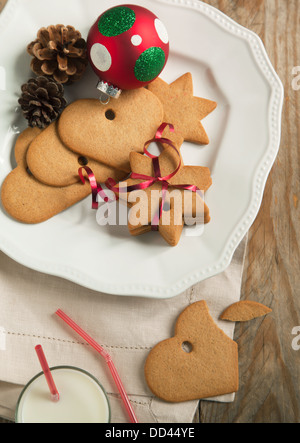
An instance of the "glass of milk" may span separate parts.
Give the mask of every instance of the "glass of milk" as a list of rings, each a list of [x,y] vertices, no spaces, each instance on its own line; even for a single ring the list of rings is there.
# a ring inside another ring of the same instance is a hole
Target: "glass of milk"
[[[58,402],[51,401],[49,389],[43,372],[34,377],[25,387],[20,396],[17,405],[15,419],[17,423],[109,423],[111,416],[110,404],[105,391],[97,379],[87,372],[78,368],[65,366],[51,368],[51,372],[60,395],[60,398]]]

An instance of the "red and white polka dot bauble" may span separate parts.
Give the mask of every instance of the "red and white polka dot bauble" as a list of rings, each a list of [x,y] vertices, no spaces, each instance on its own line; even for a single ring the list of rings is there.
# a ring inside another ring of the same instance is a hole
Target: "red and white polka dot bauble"
[[[90,63],[100,80],[122,90],[136,89],[147,85],[160,75],[167,62],[169,54],[169,39],[167,31],[163,23],[150,11],[140,6],[134,5],[122,5],[110,9],[103,13],[97,20],[90,30],[87,41]]]

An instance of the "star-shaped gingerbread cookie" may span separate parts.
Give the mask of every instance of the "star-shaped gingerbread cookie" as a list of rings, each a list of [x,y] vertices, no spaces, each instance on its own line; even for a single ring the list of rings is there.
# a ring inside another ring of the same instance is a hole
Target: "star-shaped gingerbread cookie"
[[[217,103],[213,101],[202,98],[196,97],[194,95],[193,81],[191,73],[186,73],[171,84],[167,83],[160,78],[158,78],[148,86],[148,89],[157,96],[163,105],[164,111],[164,121],[172,123],[177,133],[170,135],[167,127],[164,133],[164,137],[168,137],[175,144],[177,148],[180,148],[183,142],[187,141],[203,145],[209,144],[209,138],[201,122],[209,114],[216,109]]]
[[[172,246],[176,246],[180,239],[184,225],[199,222],[208,223],[210,219],[209,209],[202,199],[202,195],[199,193],[176,188],[177,185],[194,185],[200,190],[204,192],[208,190],[212,184],[212,181],[209,169],[205,167],[195,166],[185,166],[181,159],[181,165],[179,170],[172,178],[168,180],[169,186],[165,198],[161,217],[157,220],[158,224],[157,229],[166,242]],[[143,190],[137,190],[130,192],[120,192],[119,196],[121,200],[126,201],[130,208],[128,225],[131,235],[136,236],[149,232],[153,229],[153,221],[158,214],[161,206],[162,196],[162,182],[156,182],[151,186]],[[133,152],[130,154],[130,161],[132,172],[149,177],[155,177],[153,162],[148,156]],[[173,148],[168,147],[164,149],[162,153],[159,157],[159,165],[162,178],[172,174],[177,168],[179,163],[179,156]],[[130,178],[125,181],[118,184],[120,189],[145,182],[147,180],[141,179]]]

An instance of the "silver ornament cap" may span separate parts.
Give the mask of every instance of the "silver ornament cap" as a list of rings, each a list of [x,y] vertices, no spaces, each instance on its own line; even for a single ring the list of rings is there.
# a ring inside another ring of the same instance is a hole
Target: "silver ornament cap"
[[[121,96],[122,90],[118,88],[108,84],[108,83],[103,81],[99,81],[97,85],[97,88],[101,93],[100,101],[104,104],[108,103],[112,97],[113,98],[117,99]]]

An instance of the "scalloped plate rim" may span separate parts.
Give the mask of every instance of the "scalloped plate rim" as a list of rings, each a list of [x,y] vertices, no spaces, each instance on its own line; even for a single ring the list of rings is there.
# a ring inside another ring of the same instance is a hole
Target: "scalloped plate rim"
[[[268,160],[257,168],[252,185],[252,193],[255,193],[255,199],[237,225],[233,228],[233,232],[215,265],[206,269],[195,270],[187,276],[166,287],[162,285],[123,284],[113,285],[96,280],[92,282],[90,276],[70,266],[59,267],[50,271],[47,260],[34,260],[10,242],[0,233],[0,248],[6,255],[20,264],[35,271],[65,279],[94,291],[115,295],[144,297],[165,299],[174,297],[200,282],[224,272],[228,267],[236,250],[255,220],[260,209],[267,180],[280,148],[281,132],[281,119],[284,96],[284,87],[270,60],[262,41],[256,33],[242,26],[216,8],[197,0],[155,0],[153,2],[194,9],[212,20],[220,27],[232,33],[238,38],[245,39],[253,52],[257,67],[264,71],[255,53],[254,47],[263,54],[263,61],[273,77],[273,83],[269,82],[272,92],[272,97],[275,93],[276,101],[273,105],[273,119],[268,129],[273,136],[262,158],[268,156]],[[9,20],[20,0],[9,0],[0,16],[0,34],[2,29]],[[274,137],[274,130],[278,136]]]

